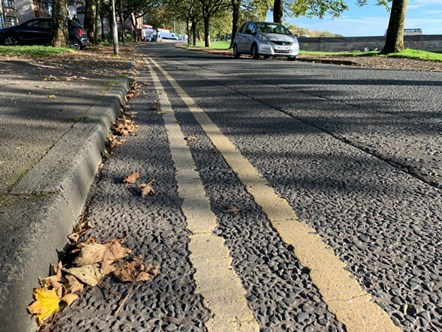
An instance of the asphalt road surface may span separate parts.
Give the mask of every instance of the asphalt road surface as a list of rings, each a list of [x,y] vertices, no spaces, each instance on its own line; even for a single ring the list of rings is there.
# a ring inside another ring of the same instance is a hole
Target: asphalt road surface
[[[114,150],[114,154],[105,164],[90,201],[86,218],[95,224],[94,235],[104,240],[128,233],[127,246],[161,265],[161,273],[153,282],[137,285],[120,314],[113,316],[118,301],[105,291],[92,288],[75,304],[59,316],[54,330],[147,331],[398,331],[442,331],[442,73],[363,69],[342,66],[291,62],[281,60],[259,61],[195,53],[165,45],[149,45],[140,49],[145,55],[138,79],[144,84],[145,94],[131,102],[133,110],[138,111],[139,133]],[[145,181],[155,179],[155,195],[143,199],[120,182],[132,171],[140,171]],[[125,287],[110,279],[108,286],[124,294]]]

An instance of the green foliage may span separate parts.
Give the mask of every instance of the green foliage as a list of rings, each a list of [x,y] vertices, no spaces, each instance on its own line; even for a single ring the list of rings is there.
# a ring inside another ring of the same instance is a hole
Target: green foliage
[[[72,52],[78,52],[70,48],[64,47],[56,47],[36,45],[34,46],[0,46],[0,54],[10,56],[18,56],[41,57],[48,57],[58,54]]]
[[[225,50],[229,48],[230,44],[230,42],[228,41],[215,41],[211,43],[211,47],[209,48],[216,49]],[[204,42],[200,41],[202,42],[197,42],[197,47],[204,47]]]
[[[431,52],[418,50],[408,49],[404,49],[403,51],[386,55],[388,57],[393,57],[406,58],[415,59],[426,60],[442,62],[442,54],[440,53]]]

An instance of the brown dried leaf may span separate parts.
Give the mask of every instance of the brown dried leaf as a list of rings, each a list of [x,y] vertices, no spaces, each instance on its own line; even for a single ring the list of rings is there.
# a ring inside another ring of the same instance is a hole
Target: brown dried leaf
[[[84,288],[82,283],[79,282],[77,278],[72,275],[66,275],[65,278],[67,282],[67,286],[66,293],[71,293],[82,292]]]
[[[47,76],[43,77],[43,80],[46,81],[56,81],[60,80],[56,77],[52,75]]]
[[[187,136],[183,138],[187,141],[196,141],[197,139],[197,137],[195,136]]]
[[[238,213],[242,210],[240,208],[235,205],[230,205],[232,206],[229,206],[225,208],[225,212],[230,213]]]
[[[93,264],[95,265],[85,265],[80,267],[76,267],[68,269],[63,269],[63,271],[72,275],[78,279],[85,284],[91,286],[91,287],[95,286],[99,283],[103,276],[101,275],[100,270],[98,264]]]
[[[105,273],[113,263],[118,260],[127,256],[131,251],[121,245],[120,240],[112,240],[104,244],[96,243],[80,243],[77,247],[81,250],[78,256],[73,262],[75,266],[79,266],[90,265],[97,263],[101,264],[102,274],[106,274],[110,272]]]
[[[147,183],[143,183],[139,185],[139,188],[141,196],[142,197],[144,198],[150,195],[154,195],[155,193],[155,192],[151,185],[154,183],[154,180],[152,180]]]
[[[68,293],[70,294],[66,294],[63,298],[62,296],[61,301],[65,302],[68,305],[66,306],[70,306],[73,302],[79,298],[79,296],[78,295],[73,293]]]
[[[134,184],[140,177],[141,176],[139,172],[134,172],[129,175],[123,180],[123,183],[128,184]]]
[[[114,276],[118,278],[121,282],[135,282],[148,281],[154,279],[159,273],[160,269],[158,264],[152,263],[145,265],[143,261],[145,257],[141,256],[137,256],[132,261],[120,260],[115,264],[115,269],[113,272]]]

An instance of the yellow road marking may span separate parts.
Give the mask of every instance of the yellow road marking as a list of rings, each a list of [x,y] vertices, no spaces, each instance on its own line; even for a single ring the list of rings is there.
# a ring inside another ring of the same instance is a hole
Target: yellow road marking
[[[205,195],[203,185],[188,147],[166,94],[156,74],[149,63],[148,65],[156,88],[160,92],[159,97],[160,103],[167,132],[172,156],[176,169],[176,177],[179,196],[183,199],[182,210],[186,220],[188,230],[193,234],[189,236],[189,258],[195,270],[194,278],[197,292],[202,295],[205,306],[211,311],[211,317],[205,324],[208,330],[216,332],[223,331],[241,331],[246,332],[259,331],[259,326],[247,304],[246,293],[238,277],[232,267],[232,259],[228,250],[224,244],[224,239],[213,234],[213,230],[217,227],[216,217],[211,210],[209,201]]]
[[[362,289],[352,274],[345,269],[345,265],[323,241],[313,228],[304,222],[299,220],[296,214],[287,201],[278,196],[268,182],[237,149],[196,103],[167,72],[151,59],[176,91],[210,139],[229,165],[235,172],[253,198],[262,208],[284,242],[293,245],[295,255],[304,266],[310,269],[310,276],[320,293],[330,312],[334,313],[339,321],[344,324],[348,332],[401,331],[394,325],[386,312],[372,301],[371,295]]]

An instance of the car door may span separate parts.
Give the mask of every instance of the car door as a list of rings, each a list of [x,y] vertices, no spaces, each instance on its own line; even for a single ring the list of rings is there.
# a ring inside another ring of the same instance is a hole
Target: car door
[[[235,37],[235,43],[237,46],[238,52],[243,52],[244,50],[244,34],[248,23],[244,23],[240,28],[237,33]]]
[[[52,37],[51,20],[34,19],[24,23],[21,27],[18,32],[23,43],[30,44],[50,44]]]
[[[248,53],[251,51],[252,45],[254,41],[257,29],[256,28],[255,24],[251,22],[249,22],[246,27],[246,29],[244,35],[244,42],[243,46],[244,50],[243,51],[244,53]]]

